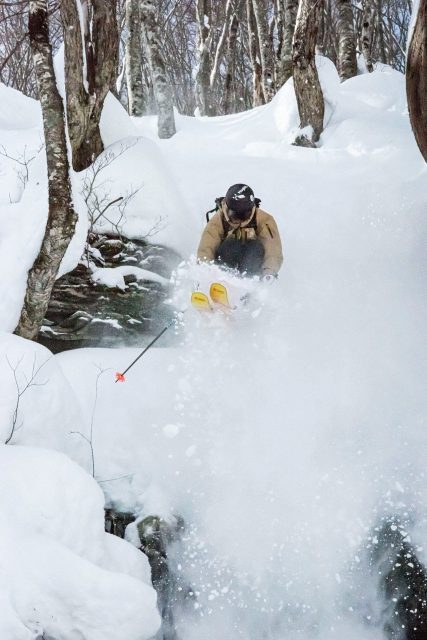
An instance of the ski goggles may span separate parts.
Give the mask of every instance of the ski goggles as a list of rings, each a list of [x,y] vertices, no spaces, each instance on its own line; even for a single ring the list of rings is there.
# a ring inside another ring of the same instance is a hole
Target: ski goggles
[[[227,214],[231,221],[238,221],[242,222],[248,220],[250,217],[252,213],[253,207],[250,208],[246,210],[240,211],[235,210],[227,206]]]

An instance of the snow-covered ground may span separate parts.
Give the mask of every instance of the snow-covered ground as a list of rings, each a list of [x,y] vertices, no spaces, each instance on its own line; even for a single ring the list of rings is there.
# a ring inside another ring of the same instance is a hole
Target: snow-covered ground
[[[232,183],[247,182],[278,221],[286,257],[279,281],[268,288],[256,285],[251,308],[234,319],[201,319],[191,310],[186,311],[175,348],[151,349],[119,385],[114,378],[138,353],[133,349],[83,349],[57,355],[36,374],[38,383],[22,395],[13,443],[59,449],[91,471],[89,438],[93,445],[95,474],[109,502],[139,514],[182,515],[188,525],[177,563],[197,594],[195,613],[179,622],[183,640],[241,637],[247,640],[294,638],[382,639],[380,599],[367,567],[367,549],[372,542],[373,529],[384,515],[399,515],[423,561],[427,533],[426,436],[426,229],[426,168],[414,141],[407,114],[403,76],[385,66],[340,85],[332,63],[318,59],[327,105],[326,128],[317,151],[289,145],[299,121],[291,81],[269,105],[236,115],[206,120],[177,116],[177,134],[169,141],[156,140],[154,118],[131,121],[111,97],[104,114],[104,136],[121,149],[123,136],[129,148],[109,167],[112,195],[133,187],[140,175],[143,186],[129,206],[127,233],[141,235],[165,211],[174,225],[165,225],[157,238],[189,256],[188,245],[194,251],[204,224],[204,213]],[[10,160],[0,159],[1,226],[7,259],[0,275],[1,329],[13,329],[25,285],[25,271],[38,249],[34,230],[43,220],[43,198],[35,199],[36,187],[45,194],[41,153],[30,167],[30,181],[20,196]],[[95,548],[102,556],[100,498],[93,481],[86,477],[87,488],[79,490],[81,470],[52,453],[52,480],[41,476],[46,493],[55,489],[63,464],[91,516],[82,527],[99,529],[77,549],[68,547],[62,536],[73,512],[41,532],[62,545],[57,554],[73,553],[93,564],[91,578],[96,586],[98,566],[116,571],[121,551],[109,568],[90,554]],[[15,383],[13,373],[30,376],[37,351],[37,367],[47,352],[3,333],[4,386],[0,431],[8,435],[21,382]],[[1,130],[12,130],[9,140],[16,154],[30,138],[34,149],[40,133],[36,104],[27,102],[28,120],[18,121],[17,109],[2,107]],[[196,278],[193,265],[182,264],[175,278],[180,309]],[[117,601],[115,624],[120,625],[120,605],[132,607],[142,583],[132,595]],[[102,592],[93,595],[103,611],[113,596],[104,582]],[[45,452],[9,447],[3,455],[46,456]],[[68,514],[68,498],[59,492],[57,502]],[[74,577],[60,586],[71,597]],[[353,593],[360,571],[364,593]],[[6,100],[24,100],[2,87]],[[122,573],[132,564],[130,555],[123,555]],[[99,514],[90,508],[92,490]],[[10,204],[6,186],[15,194]],[[152,600],[147,595],[148,619]]]

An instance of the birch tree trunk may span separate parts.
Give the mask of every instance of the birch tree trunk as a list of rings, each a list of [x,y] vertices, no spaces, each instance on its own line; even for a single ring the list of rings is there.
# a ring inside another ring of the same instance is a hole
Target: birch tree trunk
[[[210,88],[211,62],[211,52],[212,40],[211,23],[212,19],[211,4],[211,0],[197,0],[197,4],[198,40],[198,68],[196,76],[196,102],[200,115],[205,116],[209,116],[214,115],[214,107],[212,104],[212,100]]]
[[[419,148],[427,163],[427,7],[426,3],[421,1],[419,5],[413,32],[408,51],[406,74],[406,88],[411,125]]]
[[[274,0],[274,13],[277,30],[277,49],[276,54],[277,58],[276,67],[276,78],[278,83],[279,68],[278,67],[282,56],[283,41],[284,35],[284,0]]]
[[[295,141],[295,144],[314,147],[323,130],[324,108],[324,100],[315,62],[315,52],[318,29],[323,9],[323,0],[300,0],[295,29],[293,45],[293,70],[294,84],[300,119],[300,129],[304,129]]]
[[[256,20],[253,7],[252,0],[247,0],[247,12],[250,56],[253,74],[253,102],[255,107],[265,104],[265,100],[262,85],[262,70],[260,62],[260,49],[257,28]]]
[[[338,20],[337,24],[339,40],[338,63],[338,69],[341,80],[341,82],[357,75],[356,40],[355,35],[353,9],[351,0],[337,0]]]
[[[67,121],[72,153],[73,168],[77,171],[87,168],[104,149],[99,127],[101,114],[105,98],[109,90],[115,85],[118,53],[118,31],[116,19],[116,0],[62,0],[60,5],[62,22],[64,27],[66,98],[67,106]]]
[[[141,21],[139,0],[126,0],[126,5],[125,9],[126,15],[126,19],[127,37],[125,47],[125,63],[129,111],[130,115],[138,117],[142,116],[144,112],[144,88],[142,71],[141,38]]]
[[[386,53],[385,39],[384,37],[383,12],[383,4],[382,0],[377,0],[376,5],[376,15],[378,42],[379,60],[384,64],[388,64],[388,57]]]
[[[156,4],[154,0],[142,0],[140,7],[142,21],[148,49],[148,56],[151,72],[154,93],[158,115],[158,132],[159,138],[165,139],[173,136],[176,132],[175,122],[173,108],[172,94],[166,73],[165,63],[162,52],[156,15]]]
[[[292,61],[293,51],[292,46],[295,28],[296,19],[298,8],[298,0],[285,0],[284,9],[283,41],[279,65],[278,85],[279,87],[283,86],[292,75]]]
[[[77,217],[73,209],[65,131],[65,121],[63,104],[57,88],[52,59],[52,52],[49,40],[48,13],[48,0],[30,0],[28,28],[35,70],[39,99],[41,103],[46,149],[48,181],[48,220],[40,251],[28,275],[25,298],[18,325],[15,330],[16,334],[28,339],[36,339],[46,313],[52,290],[62,259],[74,233]]]
[[[225,18],[222,31],[216,49],[213,65],[210,74],[210,91],[213,91],[217,82],[219,74],[219,66],[230,32],[231,20],[235,18],[232,16],[233,0],[227,0],[225,12]]]
[[[374,16],[373,0],[363,0],[362,36],[362,50],[368,72],[373,72],[372,50],[373,38]]]
[[[265,0],[252,0],[257,30],[261,64],[261,77],[262,89],[265,103],[269,103],[275,94],[274,56],[271,39],[270,38],[266,4]]]
[[[232,105],[234,93],[235,67],[236,47],[236,43],[239,25],[238,17],[234,14],[231,21],[228,38],[228,42],[226,60],[226,74],[225,83],[224,106],[224,113],[227,114],[232,112]]]

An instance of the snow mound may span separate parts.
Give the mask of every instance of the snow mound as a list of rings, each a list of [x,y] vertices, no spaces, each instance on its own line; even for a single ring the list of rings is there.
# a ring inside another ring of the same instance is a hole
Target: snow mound
[[[2,393],[0,397],[0,439],[3,443],[9,439],[12,444],[40,445],[65,452],[73,458],[78,458],[83,466],[89,468],[90,458],[87,445],[77,436],[71,432],[79,431],[83,418],[80,412],[72,389],[63,374],[58,362],[50,351],[41,345],[10,334],[0,333],[0,360],[3,372],[2,381]]]
[[[18,130],[22,129],[26,130],[35,127],[39,127],[41,122],[41,111],[39,102],[26,96],[20,92],[12,88],[0,83],[0,130]]]
[[[23,640],[41,636],[60,638],[83,637],[89,640],[118,639],[140,640],[151,637],[158,628],[159,618],[156,608],[156,594],[148,584],[149,571],[146,558],[132,546],[123,541],[110,542],[111,536],[105,533],[103,527],[103,495],[94,480],[62,454],[24,447],[0,446],[0,485],[6,489],[0,493],[0,507],[3,517],[0,529],[0,547],[5,550],[0,560],[0,603],[5,603],[0,621],[1,637]]]

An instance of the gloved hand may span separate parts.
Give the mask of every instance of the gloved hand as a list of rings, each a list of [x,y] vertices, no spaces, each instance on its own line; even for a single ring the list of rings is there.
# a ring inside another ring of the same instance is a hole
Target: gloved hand
[[[266,283],[271,284],[276,280],[277,276],[276,276],[272,274],[267,274],[262,277],[262,281]]]

